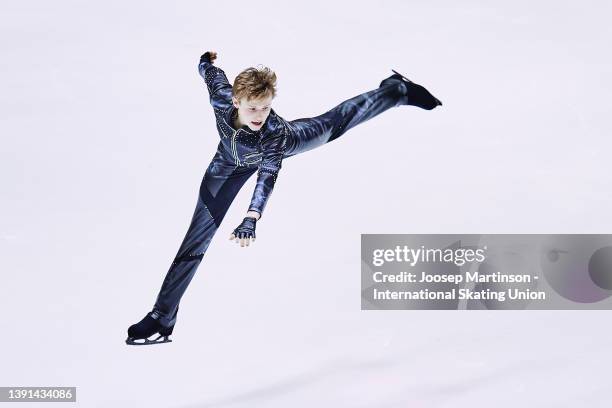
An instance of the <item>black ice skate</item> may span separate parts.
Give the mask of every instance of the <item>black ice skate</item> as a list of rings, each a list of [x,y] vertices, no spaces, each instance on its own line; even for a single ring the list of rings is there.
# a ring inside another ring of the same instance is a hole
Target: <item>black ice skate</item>
[[[401,74],[394,70],[391,71],[395,74],[381,82],[379,86],[387,85],[392,82],[401,81],[406,85],[407,91],[405,104],[419,107],[427,110],[431,110],[440,105],[442,105],[442,102],[432,95],[427,89],[420,85],[413,82]]]
[[[129,327],[128,332],[128,337],[126,340],[126,344],[131,345],[142,345],[161,344],[169,342],[173,341],[167,337],[172,334],[174,326],[168,327],[162,326],[159,320],[152,317],[152,313],[148,313],[140,322]],[[149,338],[155,335],[159,335],[154,340]]]

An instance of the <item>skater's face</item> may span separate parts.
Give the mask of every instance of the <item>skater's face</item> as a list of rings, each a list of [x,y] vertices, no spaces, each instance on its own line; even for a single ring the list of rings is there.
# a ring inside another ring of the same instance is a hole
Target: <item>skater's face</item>
[[[257,99],[250,99],[242,98],[239,100],[233,97],[233,104],[238,110],[238,115],[239,121],[242,125],[246,125],[250,129],[254,131],[260,130],[264,124],[270,112],[272,100],[272,96],[268,96]]]

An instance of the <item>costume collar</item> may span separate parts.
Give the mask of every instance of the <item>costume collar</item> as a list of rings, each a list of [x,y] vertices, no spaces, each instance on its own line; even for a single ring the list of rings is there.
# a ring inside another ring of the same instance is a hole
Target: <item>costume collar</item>
[[[232,104],[226,112],[225,118],[227,123],[234,131],[239,130],[234,127],[234,116],[237,115],[237,110]],[[260,132],[261,130],[257,131],[253,131],[246,125],[245,125],[239,128],[249,134],[256,134]],[[265,127],[265,122],[264,125]],[[263,125],[262,128],[263,130]]]

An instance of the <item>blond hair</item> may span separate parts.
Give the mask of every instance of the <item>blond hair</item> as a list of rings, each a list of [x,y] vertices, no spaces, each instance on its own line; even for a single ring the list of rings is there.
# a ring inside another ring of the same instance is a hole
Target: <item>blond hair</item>
[[[235,98],[239,100],[245,97],[247,100],[254,99],[258,99],[270,96],[273,98],[276,96],[276,75],[269,67],[262,67],[258,68],[250,67],[243,71],[235,78],[232,91]]]

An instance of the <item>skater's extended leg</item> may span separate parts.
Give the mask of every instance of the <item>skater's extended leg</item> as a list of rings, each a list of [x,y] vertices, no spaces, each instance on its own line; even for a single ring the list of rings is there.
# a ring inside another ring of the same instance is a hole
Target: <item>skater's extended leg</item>
[[[316,117],[300,119],[289,122],[290,134],[286,156],[292,156],[315,148],[336,139],[351,128],[399,104],[403,95],[401,87],[397,84],[391,84],[359,95],[343,102],[329,111]]]
[[[336,139],[353,127],[368,120],[393,107],[401,105],[414,105],[414,94],[424,88],[407,80],[396,74],[383,81],[378,88],[364,93],[343,102],[329,111],[317,117],[300,119],[289,122],[290,134],[285,157],[292,156],[315,148]]]

